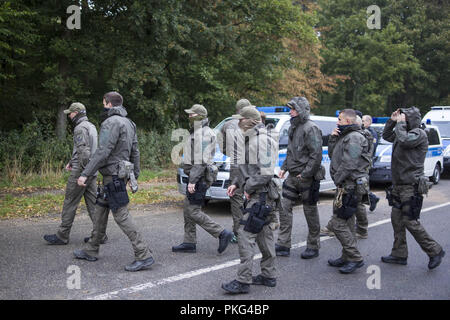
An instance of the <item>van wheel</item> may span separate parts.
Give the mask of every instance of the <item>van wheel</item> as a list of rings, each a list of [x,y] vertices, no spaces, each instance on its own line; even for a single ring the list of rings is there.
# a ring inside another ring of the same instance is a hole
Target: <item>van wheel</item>
[[[433,174],[430,178],[430,179],[433,183],[434,184],[438,184],[438,181],[439,183],[441,173],[440,172],[440,165],[438,164],[437,163],[433,172]]]

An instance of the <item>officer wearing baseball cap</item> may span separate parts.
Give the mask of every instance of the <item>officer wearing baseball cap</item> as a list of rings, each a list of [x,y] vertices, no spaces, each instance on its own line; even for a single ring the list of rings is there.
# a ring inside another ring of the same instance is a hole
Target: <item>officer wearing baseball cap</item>
[[[207,111],[205,107],[199,104],[194,104],[191,108],[183,110],[189,115],[189,121],[191,125],[190,136],[184,149],[183,168],[184,172],[188,177],[188,183],[186,189],[186,197],[184,201],[184,239],[181,244],[172,247],[172,252],[182,252],[195,253],[197,240],[196,235],[196,225],[198,225],[214,237],[219,239],[218,253],[223,253],[232,237],[232,233],[214,221],[205,213],[201,210],[206,194],[207,190],[216,179],[217,173],[211,174],[213,170],[212,162],[214,155],[216,143],[216,137],[213,130],[209,126],[209,121],[207,117]]]
[[[66,245],[69,241],[69,235],[75,216],[77,208],[83,196],[84,197],[88,213],[92,221],[95,209],[96,197],[96,176],[88,183],[86,187],[82,187],[77,184],[77,180],[88,162],[90,157],[97,150],[97,132],[96,128],[87,118],[85,106],[82,103],[76,102],[71,104],[69,108],[63,111],[70,119],[74,127],[73,142],[73,150],[71,159],[66,166],[66,170],[71,171],[66,187],[65,197],[61,216],[62,221],[56,234],[48,234],[43,237],[49,244],[56,245]],[[101,242],[105,242],[107,238],[105,235]],[[88,236],[85,240],[85,242],[89,240]]]

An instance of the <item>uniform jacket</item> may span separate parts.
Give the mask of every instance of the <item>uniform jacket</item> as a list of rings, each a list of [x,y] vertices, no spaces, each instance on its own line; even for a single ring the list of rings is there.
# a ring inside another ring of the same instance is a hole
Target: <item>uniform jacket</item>
[[[222,153],[230,157],[230,180],[233,181],[239,175],[238,160],[238,146],[243,144],[242,132],[238,125],[240,121],[236,119],[232,119],[225,123],[221,131],[222,137],[223,139],[222,144],[219,144],[221,148]]]
[[[352,182],[361,177],[367,177],[371,162],[371,158],[368,141],[366,137],[362,131],[360,126],[355,124],[348,127],[338,136],[331,135],[329,140],[328,153],[331,160],[330,169],[331,176],[336,186],[342,186],[346,180]]]
[[[97,148],[97,142],[98,136],[96,127],[89,121],[87,116],[81,116],[75,123],[73,138],[73,143],[74,141],[72,156],[69,162],[70,166],[75,170],[80,169],[84,169],[89,161],[90,157],[94,154]]]
[[[215,152],[216,142],[216,137],[214,131],[209,126],[209,120],[206,118],[201,121],[199,126],[197,122],[190,131],[190,135],[186,142],[184,149],[183,166],[184,173],[189,176],[189,183],[195,184],[203,177],[205,176],[205,172],[207,165],[212,165]]]
[[[406,115],[406,122],[401,121],[397,122],[389,119],[386,124],[383,133],[383,137],[386,141],[393,142],[393,147],[391,161],[392,181],[394,185],[411,184],[415,184],[417,178],[424,175],[424,163],[428,147],[428,140],[427,135],[424,130],[420,128],[421,119],[419,110],[414,107],[406,109],[402,109]]]
[[[100,130],[98,148],[81,175],[89,177],[93,175],[97,170],[103,175],[118,175],[118,163],[123,160],[128,161],[134,164],[134,173],[137,180],[140,172],[140,156],[136,131],[136,125],[130,119],[126,118],[127,114],[126,109],[122,106],[111,107],[108,113],[108,117],[102,122]]]
[[[303,105],[298,105],[297,110],[301,108],[298,116],[294,118],[291,118],[291,125],[289,129],[289,135],[286,158],[280,170],[288,171],[290,175],[296,176],[300,173],[303,178],[312,178],[319,169],[321,165],[322,157],[322,133],[319,127],[314,122],[309,119],[309,109],[305,109]],[[291,104],[295,104],[295,100],[291,100]]]

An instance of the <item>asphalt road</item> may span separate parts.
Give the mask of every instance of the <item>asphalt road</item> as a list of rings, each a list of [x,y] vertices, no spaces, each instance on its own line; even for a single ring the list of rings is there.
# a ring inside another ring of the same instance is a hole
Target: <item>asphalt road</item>
[[[41,236],[47,233],[54,233],[59,223],[59,216],[27,220],[18,219],[0,221],[0,299],[134,299],[171,300],[185,299],[192,300],[235,300],[246,299],[257,300],[274,299],[278,300],[317,299],[410,299],[429,300],[450,298],[450,187],[450,178],[444,177],[438,185],[434,186],[425,200],[421,221],[427,231],[448,251],[440,267],[431,271],[427,269],[428,258],[408,232],[409,256],[407,266],[389,265],[380,262],[380,256],[390,254],[393,238],[392,227],[389,220],[390,210],[381,187],[374,187],[375,193],[382,197],[375,212],[368,214],[370,226],[368,239],[360,240],[358,246],[365,260],[365,266],[350,275],[341,275],[338,270],[327,265],[327,259],[340,257],[341,247],[336,238],[322,237],[320,257],[307,261],[300,259],[300,253],[304,250],[307,233],[306,224],[301,206],[294,208],[293,247],[290,257],[277,257],[278,278],[276,288],[252,286],[250,294],[234,296],[226,294],[220,284],[234,279],[239,261],[237,245],[231,244],[223,254],[217,255],[218,240],[214,239],[201,228],[197,228],[198,241],[196,254],[171,253],[171,246],[182,242],[183,218],[181,204],[165,207],[142,207],[132,211],[132,215],[152,250],[156,261],[151,269],[135,273],[126,272],[123,267],[134,260],[130,243],[110,216],[107,232],[110,241],[101,247],[100,259],[95,262],[74,259],[72,252],[83,245],[82,239],[90,233],[91,223],[85,212],[76,217],[69,244],[65,246],[48,246]],[[232,225],[228,202],[210,202],[206,210],[214,220],[230,229]],[[332,214],[332,193],[322,193],[319,208],[321,225],[326,225]],[[255,259],[253,271],[255,275],[259,273],[259,259]]]

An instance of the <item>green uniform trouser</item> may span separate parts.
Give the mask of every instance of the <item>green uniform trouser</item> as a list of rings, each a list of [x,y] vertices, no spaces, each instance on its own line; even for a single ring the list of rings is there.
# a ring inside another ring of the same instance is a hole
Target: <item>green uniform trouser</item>
[[[404,214],[409,211],[409,205],[406,205],[399,209],[392,207],[391,218],[394,234],[394,241],[391,255],[400,258],[408,258],[408,252],[406,236],[406,229],[408,230],[426,254],[430,257],[436,256],[441,252],[442,248],[426,231],[418,220],[409,220],[408,216]],[[394,185],[392,193],[393,196],[399,198],[401,202],[409,201],[410,197],[414,195],[414,187],[411,185]]]
[[[220,234],[224,231],[224,228],[215,222],[206,214],[201,210],[201,205],[191,204],[187,197],[186,197],[184,201],[184,243],[197,243],[196,234],[196,226],[197,224],[214,237],[218,238]]]
[[[144,241],[141,234],[137,229],[136,225],[135,225],[126,205],[118,209],[113,215],[115,221],[120,228],[127,236],[131,242],[134,251],[135,259],[136,261],[144,260],[152,256],[152,252]],[[102,199],[98,199],[94,216],[94,228],[92,236],[85,246],[84,251],[90,255],[96,257],[98,257],[101,240],[105,237],[109,211],[108,202]],[[103,176],[103,184],[105,185],[113,181],[111,176]]]
[[[312,179],[300,179],[292,175],[289,175],[284,182],[282,193],[283,197],[281,201],[282,209],[280,212],[280,229],[277,244],[289,248],[291,247],[291,239],[293,220],[293,214],[292,210],[297,199],[303,200],[303,210],[308,227],[307,248],[318,250],[320,247],[320,223],[317,205],[310,205],[307,203],[309,195],[309,189],[312,183]]]
[[[332,230],[342,246],[342,253],[341,258],[345,261],[354,262],[364,260],[357,248],[357,241],[355,233],[355,215],[353,215],[347,220],[341,218],[337,216],[336,212],[334,212],[332,218],[330,222]],[[357,194],[358,200],[358,207],[361,205],[362,195]],[[338,194],[338,189],[336,189],[336,197]],[[333,206],[333,212],[335,210],[334,204]]]
[[[238,243],[240,259],[240,263],[237,274],[237,280],[242,283],[251,284],[252,282],[252,274],[253,258],[255,254],[256,245],[257,245],[262,254],[262,258],[260,262],[261,273],[264,277],[271,278],[276,278],[276,269],[275,262],[276,258],[275,247],[274,230],[271,229],[270,225],[265,225],[260,233],[256,234],[251,233],[244,230],[244,225],[240,224],[238,231],[238,236],[239,240]],[[251,208],[251,206],[259,200],[259,196],[253,194],[251,200],[247,203],[247,208]],[[275,203],[270,200],[265,202],[274,209]],[[247,220],[249,213],[243,214],[243,220]],[[275,214],[273,210],[271,214]]]
[[[94,177],[90,179],[90,181],[86,187],[82,187],[77,184],[77,180],[81,174],[81,170],[75,169],[71,171],[66,187],[65,195],[62,212],[62,221],[56,234],[59,239],[66,243],[69,243],[69,237],[78,206],[83,196],[85,200],[86,205],[89,216],[93,222],[93,215],[95,210],[96,194],[96,178]]]
[[[358,205],[357,210],[355,215],[356,221],[356,229],[354,228],[355,226],[352,227],[352,231],[355,235],[356,236],[355,232],[362,235],[367,235],[368,233],[368,221],[366,209],[365,205],[361,203],[358,203]],[[329,231],[333,231],[332,227],[332,223],[330,219],[326,227]],[[353,221],[355,220],[354,218]]]
[[[239,188],[235,190],[235,194],[231,197],[230,198],[231,213],[233,221],[233,232],[236,236],[237,235],[240,224],[241,218],[242,220],[243,214],[241,208],[243,205],[244,201],[243,194],[242,190]]]

